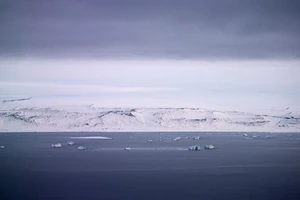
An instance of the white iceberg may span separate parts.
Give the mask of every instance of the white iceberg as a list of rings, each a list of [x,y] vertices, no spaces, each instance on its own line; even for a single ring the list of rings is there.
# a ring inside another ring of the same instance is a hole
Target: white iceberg
[[[147,140],[147,142],[154,142],[152,141],[154,140],[151,139]]]
[[[198,145],[192,145],[194,146],[189,146],[188,150],[195,151],[199,151],[200,150],[200,146]]]
[[[178,141],[182,138],[180,137],[176,137],[172,139],[175,141]]]
[[[5,149],[7,147],[4,146],[0,146],[0,149]]]
[[[76,143],[72,141],[67,141],[67,145],[74,145]]]
[[[271,135],[267,135],[266,134],[265,139],[271,139],[275,137]]]
[[[200,136],[197,136],[192,139],[196,140],[200,140]]]
[[[209,150],[215,149],[215,147],[211,144],[207,145],[206,146],[205,144],[204,149]]]
[[[60,143],[56,143],[58,144],[52,144],[52,148],[61,148],[62,146],[62,144]]]
[[[259,138],[260,136],[256,134],[253,134],[252,138],[255,139]]]
[[[83,146],[79,146],[78,149],[79,150],[86,150],[87,148]]]
[[[254,134],[251,136],[246,134],[248,136],[245,136],[245,134],[243,135],[246,137],[244,137],[246,140],[259,139],[260,136],[256,134]]]
[[[130,147],[126,147],[126,148],[123,149],[125,150],[131,150],[131,148]]]

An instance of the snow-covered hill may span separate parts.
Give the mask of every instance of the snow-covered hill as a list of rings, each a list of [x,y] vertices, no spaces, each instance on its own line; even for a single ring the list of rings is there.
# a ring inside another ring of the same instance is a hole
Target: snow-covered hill
[[[300,112],[291,110],[290,108],[279,110],[270,110],[262,112],[249,112],[233,111],[213,110],[198,108],[104,108],[99,106],[93,105],[65,106],[36,106],[22,102],[31,100],[31,98],[18,98],[20,99],[4,100],[0,103],[0,132],[11,131],[9,132],[20,131],[256,131],[279,132],[300,132]]]

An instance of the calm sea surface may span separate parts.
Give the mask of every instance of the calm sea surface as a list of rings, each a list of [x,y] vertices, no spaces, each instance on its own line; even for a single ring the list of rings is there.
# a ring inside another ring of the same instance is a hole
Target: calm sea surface
[[[242,133],[171,133],[0,133],[0,146],[4,145],[6,149],[0,149],[0,200],[14,199],[23,200],[56,200],[60,199],[113,200],[163,200],[208,199],[253,200],[300,199],[300,133],[294,133],[288,136],[284,133],[273,134],[257,133],[260,137],[256,139],[246,140]],[[216,150],[187,151],[189,145],[200,145],[202,149],[205,144],[215,144]],[[114,140],[80,139],[69,139],[73,136],[110,136]],[[63,148],[50,148],[53,143],[63,143]],[[73,146],[66,146],[68,139],[77,143]],[[79,145],[87,147],[85,151],[76,150]],[[178,142],[171,139],[177,136],[182,137]],[[200,140],[192,140],[193,136],[200,136]],[[125,146],[132,150],[124,150]]]

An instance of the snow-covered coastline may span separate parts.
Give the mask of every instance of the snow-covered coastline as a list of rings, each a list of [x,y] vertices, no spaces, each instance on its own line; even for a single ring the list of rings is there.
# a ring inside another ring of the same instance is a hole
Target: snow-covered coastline
[[[32,98],[24,98],[11,101],[2,101],[0,105],[0,132],[67,132],[71,131],[82,132],[140,132],[144,131],[149,132],[163,131],[165,132],[172,131],[183,132],[181,131],[218,132],[300,132],[300,112],[292,109],[288,107],[280,110],[269,110],[257,112],[229,111],[198,108],[105,108],[100,106],[92,105],[62,106],[46,106],[29,104]]]

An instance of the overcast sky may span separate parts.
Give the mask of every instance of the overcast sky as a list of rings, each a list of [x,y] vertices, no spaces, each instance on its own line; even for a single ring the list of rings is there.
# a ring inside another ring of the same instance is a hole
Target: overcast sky
[[[155,59],[164,58],[221,59],[237,59],[278,58],[283,59],[300,57],[300,2],[296,0],[1,0],[0,7],[1,11],[0,20],[1,25],[0,52],[2,56],[74,57],[133,58],[139,57]]]
[[[299,106],[300,69],[300,1],[294,0],[125,0],[0,0],[0,95],[26,95],[38,97],[50,97],[67,96],[75,101],[78,97],[105,105],[131,106],[135,105],[146,106],[198,106],[241,107],[250,106],[248,102],[255,104],[281,106],[290,105]]]

